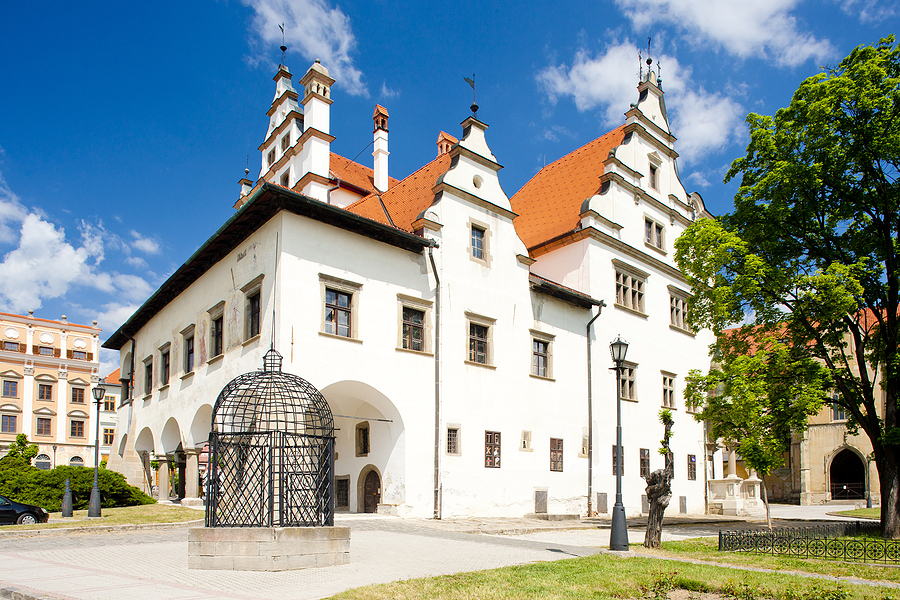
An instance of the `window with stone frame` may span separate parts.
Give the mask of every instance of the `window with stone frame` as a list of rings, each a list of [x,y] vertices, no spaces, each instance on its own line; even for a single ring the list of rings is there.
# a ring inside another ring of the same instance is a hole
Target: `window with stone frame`
[[[249,339],[254,337],[260,335],[261,325],[261,292],[258,288],[256,291],[247,296],[247,327],[246,338]]]
[[[370,451],[370,430],[368,421],[356,424],[356,456],[358,457],[367,456]]]
[[[501,436],[500,432],[489,431],[485,431],[485,468],[500,468],[501,464]]]
[[[616,476],[616,470],[620,464],[618,458],[618,448],[616,444],[612,444],[612,474]],[[623,460],[620,469],[620,473],[624,476],[624,448],[623,446],[622,455]]]
[[[646,281],[648,274],[627,265],[618,261],[613,261],[615,266],[616,299],[615,305],[641,314],[645,314],[645,305],[644,300]]]
[[[665,228],[663,224],[649,217],[645,217],[645,233],[644,238],[645,244],[658,250],[665,250]]]
[[[484,260],[485,256],[485,228],[475,225],[471,225],[471,254],[473,258],[480,260]]]
[[[650,189],[659,190],[659,167],[653,164],[649,164],[649,176],[648,181]]]
[[[53,392],[52,394],[53,386],[50,384],[38,384],[38,400],[45,401],[53,401]]]
[[[289,181],[290,171],[288,170],[282,174],[280,181],[280,184],[284,187],[290,187],[289,185]]]
[[[553,377],[553,360],[552,356],[553,336],[535,330],[531,330],[532,338],[532,356],[531,375],[538,377],[549,379]]]
[[[460,434],[461,427],[457,425],[449,425],[447,428],[446,451],[448,455],[458,456],[461,455]]]
[[[663,372],[662,375],[662,407],[669,409],[676,409],[675,394],[675,376],[671,374]]]
[[[213,358],[222,355],[224,351],[224,314],[220,314],[211,319],[210,336],[210,357]]]
[[[402,348],[417,351],[425,351],[425,346],[424,331],[425,311],[414,308],[402,306]]]
[[[103,428],[103,433],[102,444],[108,446],[112,445],[114,443],[115,429],[113,428]]]
[[[2,387],[2,396],[10,398],[18,398],[18,382],[13,380],[3,380]]]
[[[621,369],[620,380],[620,395],[623,400],[638,401],[636,383],[636,372],[637,364],[624,362]]]
[[[168,386],[170,375],[170,347],[168,344],[160,350],[160,386]]]
[[[183,350],[182,363],[183,372],[186,376],[194,371],[195,361],[195,338],[194,334],[195,328],[193,324],[181,331],[182,339],[182,346]]]
[[[149,396],[153,390],[153,370],[152,357],[148,357],[144,363],[144,393]]]
[[[103,411],[108,412],[115,412],[116,408],[116,397],[112,396],[106,395],[103,401]]]
[[[326,288],[325,315],[325,332],[331,334],[351,338],[352,316],[351,306],[352,294],[329,288]]]
[[[335,508],[339,510],[345,509],[349,509],[350,485],[350,480],[349,476],[342,476],[340,477],[335,477]]]
[[[271,167],[271,166],[275,161],[275,150],[274,148],[268,152],[267,157],[267,167]]]
[[[52,435],[51,430],[51,425],[52,421],[50,418],[46,418],[38,417],[36,420],[36,435],[43,435],[48,436]]]
[[[281,138],[281,150],[283,154],[289,147],[291,140],[291,135],[290,130]]]
[[[493,366],[493,327],[496,320],[466,312],[467,354],[466,362],[489,366]]]
[[[645,448],[640,448],[640,477],[645,478],[650,477],[650,450]]]
[[[670,327],[692,334],[692,331],[687,320],[687,311],[689,294],[685,291],[672,286],[668,286],[670,297]]]
[[[0,433],[18,433],[17,424],[17,415],[2,415],[0,418]]]
[[[70,437],[84,438],[84,420],[77,420],[73,419],[70,423]]]
[[[550,438],[550,471],[557,472],[563,472],[563,439],[559,438]]]
[[[85,404],[85,389],[80,387],[73,387],[71,390],[71,402],[78,404]]]
[[[839,396],[835,394],[832,398],[831,408],[832,416],[832,421],[847,421],[847,412],[845,408],[836,402],[839,398]]]

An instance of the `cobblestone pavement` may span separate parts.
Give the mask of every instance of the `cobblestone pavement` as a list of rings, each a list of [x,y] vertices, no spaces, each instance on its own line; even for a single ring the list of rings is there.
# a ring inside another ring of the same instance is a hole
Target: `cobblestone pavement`
[[[351,527],[351,553],[349,565],[272,573],[258,572],[187,570],[187,526],[120,530],[0,534],[0,597],[13,597],[14,590],[24,594],[19,598],[43,598],[65,600],[109,600],[133,597],[143,600],[286,599],[309,599],[320,598],[363,585],[589,555],[609,546],[609,520],[603,518],[563,521],[540,521],[532,519],[452,519],[437,521],[366,515],[339,515],[335,524]],[[764,525],[758,520],[707,516],[675,517],[666,520],[665,539],[715,535],[719,529],[756,528]],[[629,540],[641,542],[645,520],[630,519]]]

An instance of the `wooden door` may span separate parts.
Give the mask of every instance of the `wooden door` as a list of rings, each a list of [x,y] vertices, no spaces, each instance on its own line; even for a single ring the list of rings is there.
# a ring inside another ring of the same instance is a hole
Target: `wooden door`
[[[371,471],[366,475],[364,490],[364,513],[375,513],[377,510],[377,506],[380,501],[380,479],[376,471]]]

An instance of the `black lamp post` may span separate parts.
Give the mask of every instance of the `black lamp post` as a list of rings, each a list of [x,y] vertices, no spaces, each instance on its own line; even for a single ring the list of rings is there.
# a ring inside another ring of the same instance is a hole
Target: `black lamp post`
[[[101,404],[105,395],[104,379],[100,379],[92,392],[97,408],[95,448],[95,456],[94,479],[90,497],[88,517],[101,517],[101,500],[98,485],[99,453],[99,435],[100,413]]]
[[[616,450],[616,492],[615,503],[613,509],[609,550],[614,551],[627,551],[629,547],[625,514],[622,498],[622,482],[623,460],[621,414],[621,372],[629,344],[618,336],[610,345],[611,358],[615,364],[616,376],[617,424],[616,435],[617,439]]]

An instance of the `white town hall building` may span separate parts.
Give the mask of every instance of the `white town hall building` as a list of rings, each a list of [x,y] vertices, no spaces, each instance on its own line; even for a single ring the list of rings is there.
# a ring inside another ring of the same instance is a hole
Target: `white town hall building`
[[[675,152],[660,85],[651,71],[637,87],[638,97],[620,127],[546,167],[510,199],[498,183],[499,164],[489,147],[485,125],[473,115],[463,120],[460,140],[440,132],[437,157],[401,181],[388,178],[388,111],[375,106],[373,169],[330,152],[331,76],[317,60],[294,88],[287,67],[279,67],[257,182],[244,179],[235,214],[169,278],[103,346],[120,351],[124,399],[110,465],[146,489],[152,460],[178,462],[182,498],[199,498],[199,455],[210,433],[212,409],[219,392],[235,376],[259,369],[272,342],[284,358],[284,370],[307,379],[323,393],[336,419],[336,509],[420,517],[515,516],[538,512],[584,514],[589,509],[610,513],[615,489],[616,382],[607,346],[619,334],[630,343],[623,381],[623,479],[626,513],[641,513],[645,482],[640,475],[664,466],[658,449],[663,430],[657,415],[662,407],[673,410],[675,474],[671,512],[705,512],[706,453],[703,426],[685,411],[681,392],[689,369],[708,369],[709,332],[690,332],[683,321],[688,290],[674,263],[674,241],[688,224],[706,214],[700,195],[686,193],[678,177]],[[168,490],[168,469],[160,468],[160,489]]]

